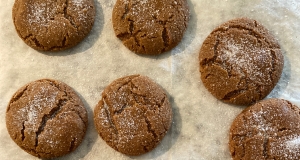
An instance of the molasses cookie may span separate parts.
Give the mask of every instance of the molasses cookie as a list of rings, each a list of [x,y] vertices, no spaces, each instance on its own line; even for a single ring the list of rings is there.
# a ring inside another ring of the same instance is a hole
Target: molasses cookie
[[[12,12],[13,20],[16,30],[20,38],[28,45],[33,48],[37,50],[46,51],[57,51],[66,49],[74,46],[83,40],[90,31],[92,27],[94,22],[95,12],[94,4],[93,0],[61,0],[57,1],[49,0],[15,0]]]
[[[81,100],[71,88],[64,83],[48,79],[42,79],[29,83],[17,91],[13,96],[8,105],[6,113],[6,123],[7,129],[11,137],[17,145],[30,154],[42,158],[50,158],[62,156],[75,150],[83,140],[88,124],[87,112]]]
[[[96,128],[99,134],[106,143],[114,149],[124,154],[131,155],[140,155],[150,151],[155,148],[166,134],[171,125],[172,117],[172,110],[167,96],[161,87],[147,77],[138,75],[133,75],[118,79],[111,83],[102,93],[102,98],[96,106],[94,112],[94,120]]]
[[[260,24],[257,21],[245,18],[240,18],[229,21],[216,28],[204,41],[199,54],[201,78],[204,85],[216,98],[229,103],[244,105],[255,103],[268,95],[275,86],[280,78],[282,72],[284,60],[280,47],[276,39]]]
[[[245,109],[243,112],[238,115],[232,124],[230,131],[229,145],[231,154],[234,160],[259,160],[275,159],[294,160],[299,159],[300,155],[300,109],[296,106],[285,100],[275,99],[269,99],[258,103]]]
[[[153,55],[168,51],[175,47],[181,40],[186,29],[189,18],[188,4],[186,0],[117,0],[113,10],[112,17],[113,27],[116,35],[123,43],[127,48],[136,53],[145,54],[153,54]]]

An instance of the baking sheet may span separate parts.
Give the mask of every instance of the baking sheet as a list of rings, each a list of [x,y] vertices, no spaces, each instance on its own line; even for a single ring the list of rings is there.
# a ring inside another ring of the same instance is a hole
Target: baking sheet
[[[0,10],[0,98],[0,159],[38,159],[21,150],[11,139],[6,131],[5,118],[5,112],[8,102],[15,91],[28,82],[43,78],[50,78],[62,81],[69,85],[80,95],[86,106],[89,117],[89,126],[85,139],[76,151],[57,159],[165,159],[176,159],[219,160],[231,159],[228,146],[228,133],[232,121],[245,107],[226,104],[217,100],[206,90],[201,82],[198,63],[198,54],[203,41],[215,27],[228,20],[239,17],[247,17],[255,19],[265,26],[277,37],[283,51],[285,59],[284,71],[278,84],[268,97],[285,98],[300,107],[300,75],[299,50],[300,42],[299,38],[300,28],[300,7],[297,0],[250,0],[188,0],[189,4],[191,17],[188,28],[181,43],[171,51],[158,56],[143,56],[132,53],[122,45],[121,41],[116,38],[113,31],[111,19],[113,6],[116,0],[95,0],[97,14],[93,29],[86,39],[76,47],[65,51],[54,53],[48,53],[36,51],[27,46],[18,36],[14,28],[11,15],[11,11],[14,1],[0,1]],[[93,109],[101,97],[101,93],[108,84],[117,78],[133,74],[140,74],[148,76],[161,85],[169,95],[172,104],[174,115],[172,127],[159,146],[151,152],[141,156],[133,157],[123,155],[113,150],[98,136],[93,123]]]

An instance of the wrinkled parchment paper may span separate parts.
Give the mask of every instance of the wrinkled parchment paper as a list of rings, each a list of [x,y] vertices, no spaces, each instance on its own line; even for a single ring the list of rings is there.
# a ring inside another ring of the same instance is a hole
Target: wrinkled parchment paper
[[[217,160],[231,159],[228,146],[228,135],[231,122],[245,107],[226,104],[215,99],[204,87],[200,79],[198,60],[198,54],[203,41],[215,27],[228,20],[239,17],[247,17],[255,19],[269,29],[278,39],[283,51],[285,59],[284,71],[278,84],[268,97],[285,98],[300,107],[300,63],[299,59],[300,35],[300,4],[295,0],[286,1],[282,0],[188,0],[189,4],[191,17],[188,28],[181,43],[171,51],[157,56],[142,56],[133,53],[123,46],[120,40],[115,37],[112,26],[111,18],[113,6],[116,0],[95,0],[97,13],[94,27],[86,39],[76,47],[63,52],[49,53],[36,51],[27,46],[18,36],[14,28],[11,15],[13,0],[1,0],[0,5],[0,116],[0,159],[37,159],[19,148],[10,138],[5,126],[5,111],[10,98],[17,89],[31,81],[43,78],[50,78],[62,81],[72,87],[80,96],[84,102],[88,111],[89,119],[89,127],[83,143],[72,153],[58,159],[72,160],[77,159],[164,159],[178,159]],[[117,78],[132,74],[140,74],[148,76],[162,86],[169,95],[172,104],[174,115],[172,127],[159,146],[149,153],[136,157],[125,156],[113,150],[98,136],[93,123],[93,109],[101,97],[101,93],[108,84]]]

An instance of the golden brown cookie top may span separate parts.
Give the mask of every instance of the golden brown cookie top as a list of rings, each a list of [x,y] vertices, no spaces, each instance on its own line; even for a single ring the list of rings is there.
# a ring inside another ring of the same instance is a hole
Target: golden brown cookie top
[[[122,40],[123,43],[127,48],[136,53],[145,54],[159,54],[163,52],[168,51],[175,47],[181,40],[186,29],[189,18],[188,4],[186,0],[117,0],[113,10],[112,20],[115,33],[118,38]]]
[[[129,155],[139,155],[150,151],[156,147],[165,135],[170,127],[172,119],[172,110],[168,98],[163,89],[147,77],[138,75],[133,75],[118,79],[113,82],[103,91],[101,99],[95,108],[94,113],[94,119],[97,131],[104,141],[110,146],[121,153]]]
[[[6,113],[6,126],[11,137],[17,145],[27,152],[35,156],[42,158],[50,158],[62,156],[76,149],[82,141],[86,131],[88,123],[87,113],[81,100],[71,88],[64,83],[48,79],[44,79],[32,82],[19,89],[13,96],[8,105]]]
[[[24,40],[26,44],[33,48],[37,50],[48,51],[57,51],[66,49],[74,46],[80,42],[90,31],[93,25],[94,21],[95,13],[95,9],[93,0],[61,0],[57,1],[49,0],[15,0],[12,13],[13,17],[14,24],[19,36]]]
[[[229,145],[231,154],[234,160],[246,159],[244,160],[253,159],[279,159],[294,160],[300,158],[300,109],[288,101],[279,99],[269,99],[255,104],[247,108],[241,113],[236,118],[232,124],[230,131]]]
[[[215,29],[204,41],[199,54],[201,78],[204,85],[216,98],[229,103],[246,105],[251,104],[266,97],[275,86],[280,78],[282,72],[284,60],[280,47],[275,38],[260,24],[257,21],[246,18],[239,18],[226,22]]]

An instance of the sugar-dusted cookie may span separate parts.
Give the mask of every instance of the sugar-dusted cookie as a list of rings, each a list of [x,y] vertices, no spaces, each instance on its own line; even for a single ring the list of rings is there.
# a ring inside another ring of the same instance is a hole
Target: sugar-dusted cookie
[[[117,0],[113,10],[112,17],[113,27],[116,35],[123,43],[127,48],[136,53],[143,54],[159,54],[163,52],[168,51],[175,47],[181,40],[183,36],[185,30],[186,30],[189,18],[189,14],[188,5],[186,0]]]
[[[246,18],[239,18],[226,22],[215,29],[205,40],[202,45],[199,55],[201,78],[204,85],[216,98],[229,103],[244,105],[252,104],[262,99],[268,95],[275,86],[280,78],[282,72],[284,60],[280,47],[276,39],[260,24],[257,21]]]
[[[233,159],[236,160],[260,160],[275,159],[294,160],[299,159],[300,155],[300,109],[288,101],[279,99],[269,99],[255,104],[247,108],[241,113],[236,118],[232,124],[230,131],[229,142],[230,151]]]
[[[66,49],[74,46],[83,40],[87,35],[90,31],[93,25],[95,16],[95,9],[93,0],[60,0],[56,1],[52,0],[15,0],[12,13],[14,25],[17,32],[20,38],[28,45],[33,48],[37,50],[46,51],[57,51]]]
[[[11,137],[17,145],[27,152],[35,156],[42,158],[52,158],[61,156],[71,152],[77,148],[82,141],[86,132],[88,121],[87,112],[81,100],[71,88],[64,83],[48,79],[42,79],[30,83],[21,88],[14,94],[8,105],[6,113],[6,124],[8,132]]]
[[[114,149],[124,154],[131,155],[139,155],[150,151],[156,147],[166,134],[171,125],[172,117],[172,110],[167,96],[162,88],[146,76],[132,75],[115,80],[110,85],[106,87],[102,94],[102,98],[94,109],[94,120],[96,128],[99,134],[106,143]]]

